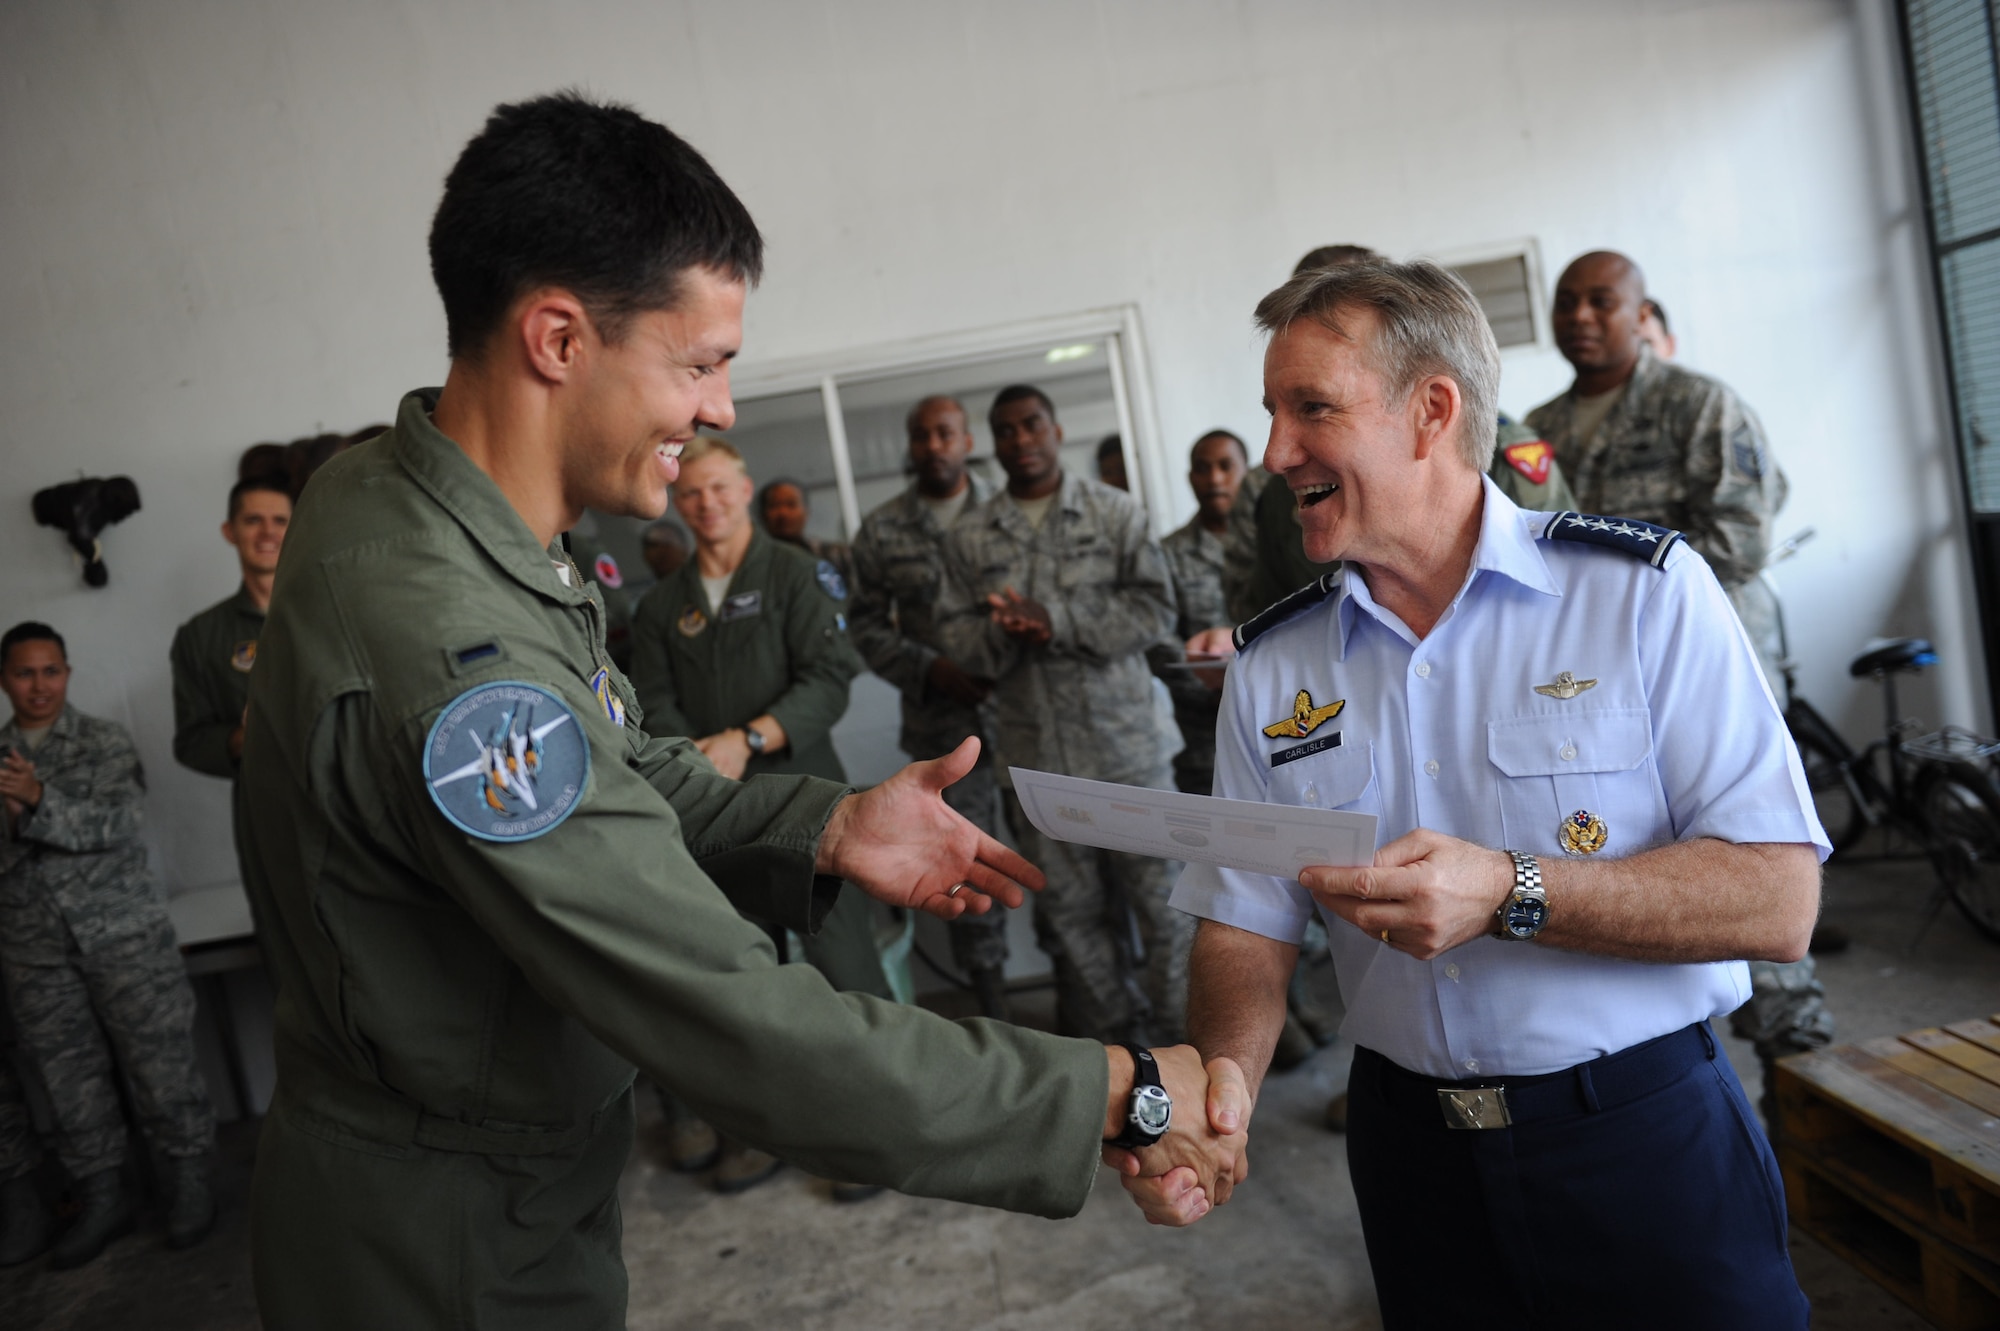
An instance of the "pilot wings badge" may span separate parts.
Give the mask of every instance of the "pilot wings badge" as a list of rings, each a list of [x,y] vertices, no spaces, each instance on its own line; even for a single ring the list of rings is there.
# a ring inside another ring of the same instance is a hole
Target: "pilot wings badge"
[[[1321,725],[1337,716],[1344,706],[1345,700],[1338,700],[1321,707],[1315,707],[1309,691],[1302,689],[1296,695],[1293,714],[1287,718],[1263,727],[1263,734],[1273,739],[1303,738],[1309,736]]]
[[[1533,689],[1536,693],[1563,700],[1568,700],[1596,686],[1599,681],[1595,678],[1579,680],[1569,670],[1558,673],[1553,683],[1533,685]]]
[[[472,836],[501,843],[538,837],[561,823],[578,805],[590,770],[589,746],[572,711],[557,695],[540,686],[519,681],[481,684],[448,703],[432,727],[424,748],[423,771],[432,799],[451,822]]]

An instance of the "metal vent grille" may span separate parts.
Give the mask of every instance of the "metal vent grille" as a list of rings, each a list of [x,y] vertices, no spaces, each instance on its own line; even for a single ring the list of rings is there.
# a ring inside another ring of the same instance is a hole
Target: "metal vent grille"
[[[1526,255],[1517,253],[1499,258],[1451,266],[1452,271],[1465,281],[1479,301],[1501,348],[1535,343],[1534,295],[1530,266]]]

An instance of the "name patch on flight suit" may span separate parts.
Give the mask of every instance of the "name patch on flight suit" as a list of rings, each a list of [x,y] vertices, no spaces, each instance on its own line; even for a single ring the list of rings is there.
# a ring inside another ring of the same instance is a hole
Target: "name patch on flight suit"
[[[427,735],[422,758],[425,784],[438,808],[450,822],[472,836],[495,842],[522,841],[540,836],[562,823],[579,803],[591,767],[588,742],[568,705],[546,688],[526,682],[506,681],[476,685],[445,706]]]
[[[1312,741],[1273,753],[1270,758],[1270,766],[1274,768],[1341,746],[1342,732],[1337,731]]]
[[[253,639],[236,643],[230,655],[230,666],[238,672],[247,673],[253,669],[257,653],[257,640]]]
[[[746,591],[727,597],[717,612],[717,623],[724,623],[755,616],[761,613],[761,591]]]
[[[828,596],[837,601],[844,601],[848,595],[848,588],[844,578],[838,569],[829,561],[822,559],[816,564],[815,577],[820,587]]]

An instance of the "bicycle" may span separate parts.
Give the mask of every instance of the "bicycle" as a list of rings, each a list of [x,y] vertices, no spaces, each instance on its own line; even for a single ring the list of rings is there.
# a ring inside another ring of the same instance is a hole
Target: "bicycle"
[[[1900,840],[1930,862],[1936,883],[1911,946],[1916,946],[1948,896],[1977,931],[2000,943],[2000,791],[1989,771],[2000,743],[1956,725],[1922,733],[1921,723],[1900,716],[1896,686],[1897,675],[1922,673],[1940,660],[1929,640],[1904,637],[1872,644],[1849,662],[1850,677],[1875,679],[1883,693],[1884,733],[1857,753],[1822,714],[1799,693],[1780,608],[1780,669],[1788,692],[1784,720],[1797,746],[1818,816],[1836,853],[1848,851],[1873,827],[1883,828],[1891,855]],[[1816,533],[1808,527],[1774,549],[1765,569],[1788,559]]]

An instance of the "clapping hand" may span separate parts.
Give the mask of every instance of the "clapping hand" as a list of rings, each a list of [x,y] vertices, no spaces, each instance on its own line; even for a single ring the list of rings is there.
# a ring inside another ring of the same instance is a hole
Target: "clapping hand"
[[[1053,625],[1048,610],[1037,601],[1024,597],[1009,586],[1003,592],[991,594],[986,598],[992,621],[1010,636],[1030,646],[1044,645],[1053,639]]]
[[[1235,1061],[1220,1057],[1203,1066],[1198,1052],[1190,1045],[1152,1051],[1175,1109],[1169,1130],[1159,1143],[1134,1153],[1113,1147],[1103,1149],[1103,1163],[1121,1173],[1121,1183],[1152,1225],[1187,1226],[1230,1199],[1235,1185],[1248,1177],[1247,1125],[1252,1105],[1243,1073]]]
[[[16,750],[10,749],[0,761],[0,797],[4,797],[10,819],[17,819],[29,809],[39,806],[43,797],[43,788],[34,765]]]

